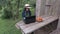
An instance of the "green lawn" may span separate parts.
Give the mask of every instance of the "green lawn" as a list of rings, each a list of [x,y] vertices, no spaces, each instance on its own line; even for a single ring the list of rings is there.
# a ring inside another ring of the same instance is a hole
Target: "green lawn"
[[[0,17],[0,34],[21,34],[21,31],[16,28],[15,25],[17,21],[18,20],[14,20],[10,19],[11,20],[5,19],[1,19]]]

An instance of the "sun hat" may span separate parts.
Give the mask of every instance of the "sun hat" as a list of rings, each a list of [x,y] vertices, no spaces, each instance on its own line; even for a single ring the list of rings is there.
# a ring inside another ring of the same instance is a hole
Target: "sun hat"
[[[25,7],[30,8],[31,8],[29,4],[25,4]]]

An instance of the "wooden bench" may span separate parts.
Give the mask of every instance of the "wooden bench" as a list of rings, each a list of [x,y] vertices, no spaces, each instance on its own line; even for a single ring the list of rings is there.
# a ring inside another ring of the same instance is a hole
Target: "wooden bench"
[[[43,17],[43,22],[37,22],[29,24],[25,24],[22,19],[20,22],[16,23],[15,27],[16,26],[19,30],[20,28],[22,33],[23,34],[48,34],[57,28],[57,26],[59,18],[56,16],[46,16],[48,17],[44,16]],[[32,32],[33,32],[34,33],[32,33]]]

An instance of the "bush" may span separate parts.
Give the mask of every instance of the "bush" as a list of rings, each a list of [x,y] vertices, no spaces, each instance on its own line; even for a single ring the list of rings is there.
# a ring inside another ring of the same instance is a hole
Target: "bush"
[[[5,9],[3,14],[2,17],[8,19],[12,18],[12,12],[8,10]]]

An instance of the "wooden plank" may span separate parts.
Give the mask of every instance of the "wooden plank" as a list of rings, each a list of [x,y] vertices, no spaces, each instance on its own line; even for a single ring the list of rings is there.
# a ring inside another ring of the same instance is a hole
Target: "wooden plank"
[[[51,17],[49,18],[48,18],[42,22],[40,23],[37,22],[29,24],[23,24],[25,23],[23,21],[21,21],[15,25],[18,25],[19,27],[20,28],[24,31],[24,33],[28,34],[26,33],[30,33],[46,25],[59,18],[54,16],[54,17],[49,16]]]

